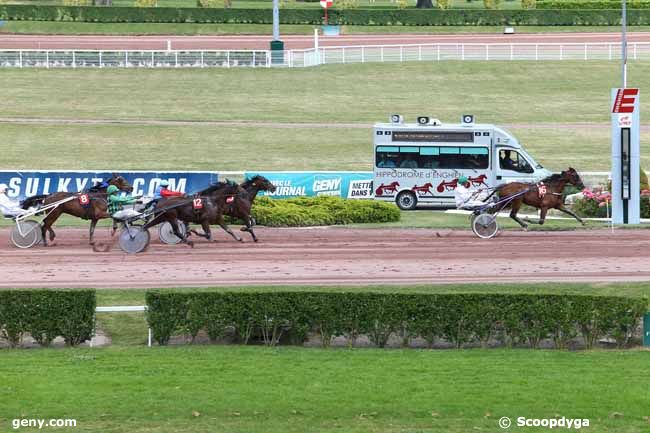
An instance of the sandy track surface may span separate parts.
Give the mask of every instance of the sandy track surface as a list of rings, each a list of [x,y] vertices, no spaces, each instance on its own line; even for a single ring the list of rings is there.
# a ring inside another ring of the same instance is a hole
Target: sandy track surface
[[[95,253],[87,244],[87,231],[83,229],[59,229],[56,246],[20,250],[10,245],[8,228],[0,229],[0,287],[144,287],[307,284],[403,284],[469,282],[620,281],[650,281],[647,252],[650,241],[650,230],[619,230],[612,233],[606,230],[567,232],[505,232],[491,240],[479,240],[469,231],[439,231],[420,229],[355,229],[339,228],[283,229],[258,228],[260,242],[256,244],[246,238],[246,243],[238,243],[217,232],[218,242],[197,241],[194,250],[182,245],[171,246],[160,244],[155,233],[149,251],[136,255],[126,255],[116,245],[107,253]],[[108,228],[98,231],[98,242],[109,240]]]
[[[166,50],[169,42],[171,49],[181,50],[269,49],[270,35],[202,36],[136,36],[18,35],[6,34],[0,36],[0,49],[81,49],[104,50]],[[407,44],[454,43],[591,43],[620,42],[620,34],[616,33],[545,33],[506,35],[500,34],[448,34],[440,35],[412,34],[342,35],[334,37],[321,37],[319,42],[320,46],[345,46]],[[299,49],[312,48],[314,44],[312,35],[284,35],[280,38],[285,42],[285,49]],[[628,42],[650,42],[650,32],[629,32]]]

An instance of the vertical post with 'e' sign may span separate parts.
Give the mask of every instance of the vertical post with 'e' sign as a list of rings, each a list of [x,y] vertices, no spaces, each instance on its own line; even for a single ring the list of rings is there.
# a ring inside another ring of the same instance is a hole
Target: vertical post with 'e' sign
[[[611,143],[612,157],[611,183],[612,203],[612,224],[640,224],[640,185],[639,106],[639,89],[633,88],[616,88],[611,90],[611,117],[612,139]]]

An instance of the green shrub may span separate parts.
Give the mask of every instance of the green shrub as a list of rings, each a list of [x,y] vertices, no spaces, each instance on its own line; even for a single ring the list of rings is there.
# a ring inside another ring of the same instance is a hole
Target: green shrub
[[[537,6],[537,0],[522,0],[521,3],[522,8],[525,9],[535,9]]]
[[[403,9],[358,9],[330,10],[329,18],[330,24],[347,25],[392,25],[427,26],[471,25],[609,25],[620,25],[620,10],[612,9],[594,9],[584,10],[562,9],[542,9],[521,10],[470,10],[452,9],[444,10],[436,9],[422,10],[413,8]],[[0,5],[0,19],[8,20],[61,21],[96,22],[115,23],[119,22],[158,23],[215,23],[272,24],[272,9],[204,8],[190,8],[86,7],[66,6]],[[280,24],[298,24],[321,25],[323,12],[319,9],[284,9],[280,17]],[[650,25],[650,9],[631,9],[628,13],[628,25]]]
[[[67,345],[72,346],[77,345],[91,338],[94,332],[96,300],[94,290],[1,290],[0,295],[0,335],[7,340],[12,347],[19,345],[24,334],[29,333],[40,345],[47,346],[58,336],[63,337]]]
[[[252,209],[252,213],[258,224],[269,226],[304,226],[335,225],[357,223],[374,223],[399,221],[400,215],[399,209],[391,203],[368,200],[349,200],[336,197],[301,197],[283,200],[273,199],[266,197],[257,198]]]
[[[148,308],[147,319],[157,343],[165,345],[173,335],[190,333],[194,336],[203,328],[211,338],[218,338],[228,332],[235,334],[244,345],[256,337],[269,347],[278,344],[282,335],[295,333],[292,344],[302,344],[309,330],[321,336],[322,346],[327,347],[335,336],[345,336],[351,346],[359,335],[366,335],[377,347],[384,347],[391,336],[398,336],[406,343],[410,337],[422,337],[432,345],[437,340],[444,340],[458,347],[468,344],[481,343],[484,347],[493,338],[497,336],[508,345],[526,344],[536,349],[544,339],[552,339],[557,349],[566,348],[570,340],[579,335],[583,337],[586,347],[592,347],[598,339],[606,336],[614,338],[621,347],[628,344],[648,306],[648,299],[570,295],[454,294],[418,294],[354,292],[198,292],[149,291],[146,295]]]

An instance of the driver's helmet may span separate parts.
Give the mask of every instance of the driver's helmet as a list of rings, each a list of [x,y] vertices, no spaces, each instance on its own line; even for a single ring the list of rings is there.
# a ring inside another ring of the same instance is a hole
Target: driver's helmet
[[[458,178],[458,184],[463,185],[468,182],[468,178],[466,176],[462,175]]]
[[[119,191],[118,187],[114,185],[110,185],[107,189],[107,194],[109,194],[110,195]]]
[[[169,182],[167,180],[163,180],[160,182],[160,186],[163,187],[167,187],[169,186]]]

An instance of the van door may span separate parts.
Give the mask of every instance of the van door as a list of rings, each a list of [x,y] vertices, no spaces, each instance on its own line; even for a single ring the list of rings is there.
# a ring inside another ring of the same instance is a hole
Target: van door
[[[505,147],[497,147],[497,160],[495,161],[496,169],[496,183],[499,184],[517,181],[518,182],[535,182],[535,171],[533,166],[522,153],[514,149]]]

